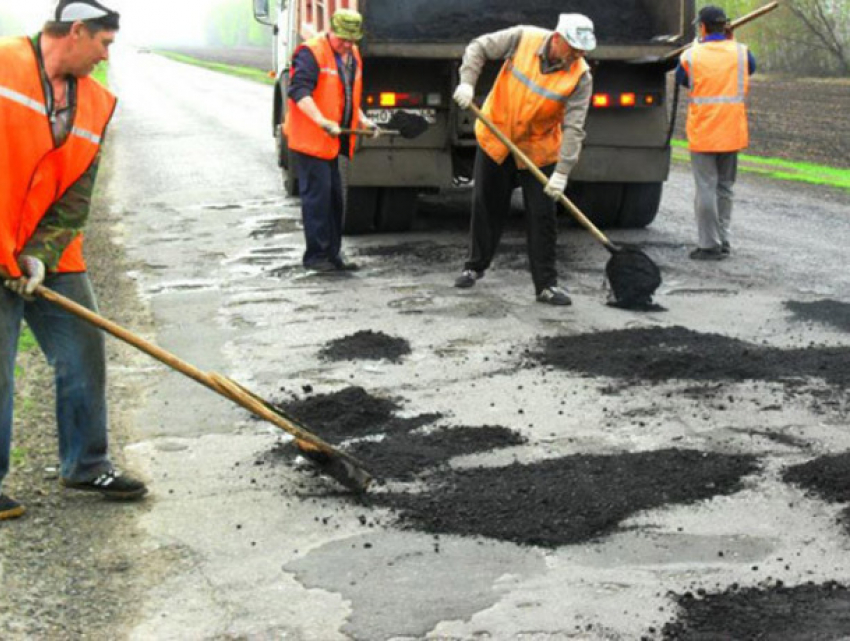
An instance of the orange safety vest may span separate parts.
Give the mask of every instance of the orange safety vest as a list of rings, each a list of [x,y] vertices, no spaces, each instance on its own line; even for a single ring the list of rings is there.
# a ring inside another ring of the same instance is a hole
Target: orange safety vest
[[[342,121],[345,102],[345,92],[344,85],[339,73],[335,55],[326,34],[320,34],[297,47],[292,57],[305,47],[312,52],[319,66],[319,77],[312,96],[321,113],[328,119],[338,123]],[[288,99],[288,105],[284,126],[288,147],[292,150],[326,160],[336,159],[340,150],[339,138],[330,136],[299,108],[292,99]],[[352,98],[352,129],[358,128],[362,91],[362,61],[358,48],[354,47],[352,51],[356,61],[356,68]],[[350,136],[349,158],[353,156],[356,142],[355,136]],[[295,71],[294,65],[290,71],[290,81]]]
[[[22,276],[16,259],[36,229],[43,216],[88,169],[97,157],[103,136],[114,111],[116,98],[92,78],[79,78],[77,84],[77,103],[71,130],[65,142],[57,148],[54,143],[35,50],[27,37],[0,38],[0,143],[0,174],[3,178],[0,187],[0,265],[13,279]],[[63,251],[56,272],[80,272],[86,269],[82,253],[82,233]]]
[[[681,62],[690,79],[690,99],[686,127],[690,150],[695,152],[714,153],[737,151],[748,147],[748,128],[746,108],[746,99],[749,89],[749,74],[747,46],[731,40],[719,40],[695,44],[681,55]]]
[[[583,58],[576,61],[569,69],[547,74],[541,73],[538,52],[551,32],[537,28],[526,28],[523,33],[516,51],[503,65],[496,81],[481,111],[513,142],[539,167],[558,162],[562,136],[562,125],[568,99],[589,67]],[[476,137],[480,146],[494,161],[501,164],[509,154],[509,150],[480,120],[475,127]]]

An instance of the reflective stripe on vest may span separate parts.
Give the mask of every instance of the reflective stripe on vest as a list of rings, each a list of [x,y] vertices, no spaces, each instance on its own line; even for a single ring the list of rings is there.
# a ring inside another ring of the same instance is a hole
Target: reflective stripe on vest
[[[16,258],[26,246],[44,216],[85,173],[97,157],[105,130],[113,114],[116,102],[115,97],[91,78],[79,78],[77,82],[77,102],[70,134],[63,144],[56,147],[52,136],[36,54],[32,42],[27,38],[1,38],[0,43],[0,135],[4,142],[0,150],[0,173],[5,179],[0,195],[0,264],[13,278],[20,275]],[[56,269],[60,272],[76,272],[86,270],[82,252],[82,233],[64,249]]]
[[[681,56],[681,62],[689,75],[690,93],[686,128],[690,151],[701,153],[722,153],[738,151],[748,146],[748,128],[746,106],[749,83],[748,54],[745,46],[732,40],[697,43]]]
[[[568,69],[545,74],[541,70],[539,51],[552,32],[534,27],[524,29],[515,53],[510,59],[506,60],[481,110],[493,123],[502,132],[523,151],[536,166],[540,167],[556,163],[559,156],[566,105],[582,77],[590,69],[584,59],[579,59]],[[497,163],[503,162],[510,153],[506,146],[481,122],[475,124],[476,138],[483,151]]]
[[[325,34],[320,34],[299,46],[293,54],[293,58],[302,48],[308,48],[316,59],[319,69],[319,78],[312,94],[313,99],[323,116],[337,123],[341,122],[345,105],[345,89],[337,67],[336,57]],[[288,149],[330,161],[339,155],[340,141],[338,137],[330,136],[299,108],[293,99],[288,98],[284,126]],[[362,61],[358,48],[354,47],[352,51],[356,64],[356,69],[352,89],[352,111],[351,128],[358,129],[362,90]],[[349,157],[353,156],[356,143],[356,136],[349,136]],[[295,67],[291,66],[290,81],[294,75]]]

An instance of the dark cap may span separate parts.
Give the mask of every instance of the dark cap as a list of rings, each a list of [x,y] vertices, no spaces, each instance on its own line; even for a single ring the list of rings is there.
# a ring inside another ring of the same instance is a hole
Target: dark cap
[[[711,5],[707,5],[700,10],[696,22],[708,25],[722,25],[727,23],[728,19],[723,9],[719,7]]]
[[[55,4],[50,20],[59,23],[71,23],[79,21],[94,21],[106,28],[117,30],[119,23],[119,14],[105,6],[96,0],[58,0]]]

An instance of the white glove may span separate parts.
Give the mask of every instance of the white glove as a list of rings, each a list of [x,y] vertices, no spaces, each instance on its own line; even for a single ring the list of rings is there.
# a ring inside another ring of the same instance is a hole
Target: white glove
[[[463,82],[464,83],[459,84],[454,93],[453,96],[454,101],[463,109],[467,109],[470,105],[474,97],[474,88],[471,84]]]
[[[46,273],[46,269],[44,263],[39,259],[33,256],[23,255],[18,258],[18,263],[24,275],[16,279],[9,279],[4,282],[5,286],[14,292],[29,300],[33,300],[33,295],[37,287],[43,283]]]
[[[371,131],[372,138],[378,138],[381,134],[381,130],[375,122],[368,118],[364,117],[360,118],[360,120],[362,127]]]
[[[337,137],[341,135],[341,129],[338,123],[335,122],[326,118],[322,117],[318,124],[325,132],[334,137]]]
[[[567,184],[568,175],[562,172],[555,171],[550,177],[547,183],[544,187],[544,193],[554,200],[558,200],[561,195],[562,195]]]

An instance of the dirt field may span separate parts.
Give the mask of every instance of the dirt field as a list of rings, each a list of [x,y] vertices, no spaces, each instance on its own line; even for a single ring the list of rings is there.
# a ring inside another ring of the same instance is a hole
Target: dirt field
[[[751,143],[748,153],[802,162],[808,162],[846,168],[850,167],[850,79],[816,79],[757,75],[752,80],[749,111]],[[265,49],[240,48],[231,50],[181,49],[177,51],[186,55],[231,64],[269,70],[273,67],[271,52]],[[675,137],[684,139],[684,133],[687,99],[684,90],[680,98]]]

